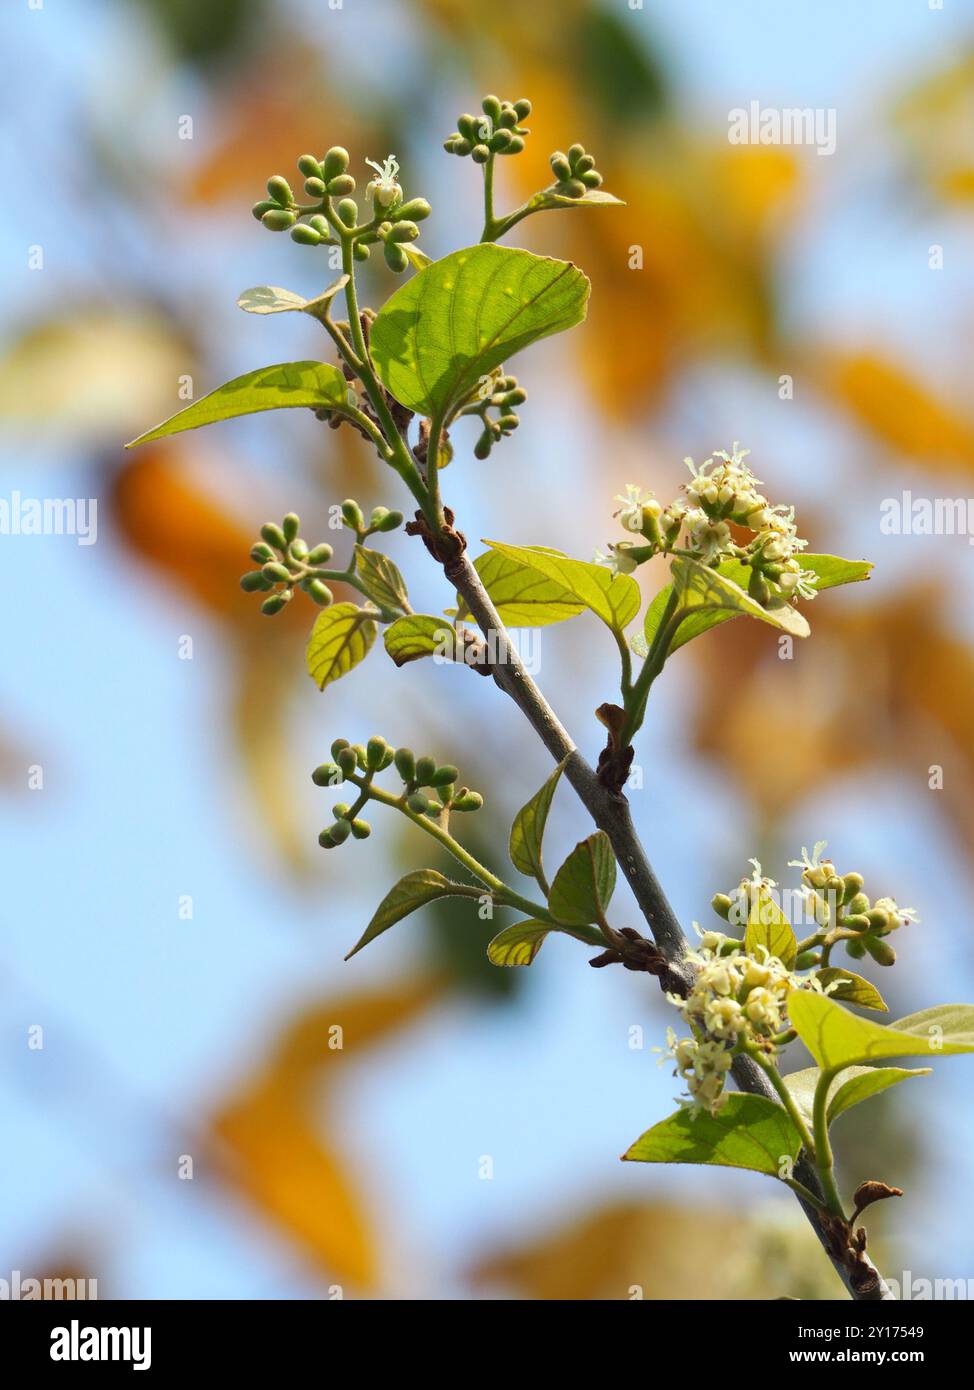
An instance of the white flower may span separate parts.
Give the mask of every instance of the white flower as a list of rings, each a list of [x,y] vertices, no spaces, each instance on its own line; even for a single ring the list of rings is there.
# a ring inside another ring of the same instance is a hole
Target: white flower
[[[801,853],[803,857],[799,860],[788,861],[788,867],[796,867],[804,870],[813,871],[819,868],[823,862],[822,857],[823,853],[827,847],[827,841],[815,842],[811,856],[807,848],[803,845]]]
[[[642,526],[642,515],[643,507],[653,499],[652,493],[647,493],[644,500],[641,488],[633,484],[626,484],[625,495],[617,495],[614,499],[623,505],[612,514],[619,518],[621,524],[625,529],[638,533]]]
[[[593,553],[593,563],[605,565],[616,574],[631,574],[637,567],[637,561],[627,554],[628,547],[624,544],[619,546],[611,545],[607,554],[597,549]]]
[[[371,180],[366,189],[367,197],[374,198],[382,208],[388,208],[401,198],[402,191],[397,179],[400,166],[395,156],[390,154],[381,165],[369,158],[364,161],[377,172],[378,178]]]
[[[920,920],[914,908],[900,908],[892,897],[885,897],[875,901],[874,907],[886,912],[891,917],[898,918],[900,925],[918,924]]]
[[[730,528],[725,521],[713,521],[702,511],[691,511],[687,517],[692,547],[705,563],[709,563],[718,557],[726,548],[731,540]]]

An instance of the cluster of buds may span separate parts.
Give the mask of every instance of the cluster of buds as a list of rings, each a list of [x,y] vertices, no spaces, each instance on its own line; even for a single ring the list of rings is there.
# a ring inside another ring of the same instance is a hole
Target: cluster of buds
[[[271,231],[289,230],[293,241],[303,245],[337,245],[339,238],[334,222],[336,215],[343,228],[356,232],[352,249],[357,260],[368,260],[371,246],[381,242],[387,266],[397,274],[405,270],[410,262],[404,247],[419,237],[418,223],[430,215],[430,204],[421,197],[404,202],[402,189],[398,181],[399,163],[392,154],[381,164],[371,160],[364,161],[376,172],[366,187],[366,197],[371,206],[371,219],[360,226],[360,209],[353,196],[357,181],[348,173],[349,153],[336,145],[321,159],[303,154],[297,162],[299,170],[305,177],[304,192],[315,201],[308,204],[298,203],[286,179],[276,174],[267,183],[269,199],[258,202],[251,211]],[[331,213],[332,200],[338,200]]]
[[[557,181],[550,191],[560,196],[576,199],[584,196],[587,191],[600,187],[603,181],[602,175],[596,170],[594,157],[579,143],[572,145],[566,153],[555,151],[550,157],[550,165]]]
[[[498,369],[480,379],[476,398],[460,413],[479,417],[484,427],[474,448],[475,457],[482,461],[487,458],[495,444],[512,433],[519,426],[520,420],[515,408],[527,401],[527,392],[519,386],[517,378]],[[496,417],[491,417],[490,410],[497,411]]]
[[[434,758],[427,756],[416,757],[408,747],[394,749],[383,736],[375,735],[363,746],[340,738],[331,745],[332,761],[321,764],[311,775],[315,786],[332,787],[348,782],[357,788],[359,794],[353,804],[339,802],[332,809],[334,822],[319,833],[319,844],[325,848],[333,848],[350,838],[365,839],[371,832],[371,826],[358,815],[369,800],[373,800],[372,784],[374,776],[394,764],[403,784],[403,790],[395,804],[413,813],[436,819],[450,811],[471,812],[481,808],[484,798],[464,786],[456,787],[459,771],[454,765],[439,765]]]
[[[398,528],[403,523],[403,515],[400,511],[391,510],[383,506],[377,506],[372,509],[367,523],[361,506],[354,499],[348,498],[341,505],[342,524],[355,533],[357,541],[361,543],[373,534],[390,532]]]
[[[885,896],[872,901],[863,890],[864,878],[859,872],[838,874],[832,861],[822,857],[826,847],[826,842],[817,842],[811,854],[803,848],[801,860],[789,861],[789,866],[802,869],[802,888],[816,920],[826,932],[835,933],[835,939],[844,941],[848,954],[855,959],[862,959],[867,952],[879,965],[888,966],[895,964],[896,952],[886,938],[896,929],[919,920],[914,909],[900,907],[892,897]]]
[[[668,1052],[686,1085],[688,1098],[684,1104],[716,1114],[727,1101],[722,1087],[735,1053],[745,1043],[773,1055],[776,1050],[776,1038],[788,1028],[787,999],[793,989],[824,990],[815,976],[798,976],[760,946],[754,955],[746,954],[742,943],[715,932],[702,933],[700,948],[686,957],[695,968],[694,986],[686,998],[668,994],[669,1001],[679,1008],[693,1036],[678,1040],[672,1030],[668,1033]]]
[[[444,141],[445,151],[462,157],[470,156],[476,164],[486,164],[493,155],[515,155],[523,150],[529,130],[520,124],[531,114],[531,102],[525,98],[514,102],[503,101],[494,95],[487,95],[482,102],[483,115],[462,114],[457,121],[457,130]]]
[[[751,568],[747,592],[763,606],[774,598],[791,600],[815,598],[815,572],[803,569],[799,557],[807,542],[798,536],[793,506],[773,505],[756,489],[761,484],[744,461],[749,452],[735,443],[732,453],[717,451],[698,468],[691,459],[685,460],[693,476],[683,489],[685,496],[665,508],[651,493],[644,495],[638,486],[628,485],[615,514],[627,531],[642,536],[644,544],[626,542],[611,546],[609,555],[597,554],[596,558],[619,572],[630,572],[658,553],[687,555],[715,568],[725,559],[737,559]],[[736,541],[731,525],[753,533],[743,544]]]
[[[262,613],[273,617],[293,599],[296,588],[301,588],[320,608],[332,604],[333,596],[325,581],[330,572],[323,568],[332,557],[332,547],[324,542],[312,548],[299,536],[300,518],[294,513],[289,513],[280,525],[268,521],[261,528],[261,539],[251,548],[250,557],[261,567],[243,575],[239,583],[245,592],[263,592],[268,594],[261,606]]]

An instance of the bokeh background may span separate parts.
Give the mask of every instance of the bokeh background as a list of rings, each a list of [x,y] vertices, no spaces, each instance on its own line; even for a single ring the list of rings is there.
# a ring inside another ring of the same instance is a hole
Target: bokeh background
[[[743,440],[772,497],[794,501],[811,547],[876,561],[873,580],[815,602],[812,640],[780,662],[773,632],[738,621],[678,654],[658,688],[638,751],[645,787],[632,795],[635,818],[682,920],[708,921],[710,894],[734,885],[755,853],[776,878],[803,844],[826,838],[839,865],[921,912],[882,981],[895,1015],[972,993],[974,627],[968,538],[881,535],[882,498],[974,494],[970,354],[974,309],[974,14],[959,0],[823,0],[805,7],[770,0],[472,5],[462,0],[87,0],[11,0],[2,15],[5,189],[0,407],[6,442],[1,495],[98,498],[98,540],[0,536],[4,597],[0,762],[4,887],[0,916],[0,1272],[94,1274],[103,1297],[592,1297],[833,1297],[841,1291],[787,1194],[754,1175],[620,1165],[616,1155],[670,1107],[677,1084],[652,1053],[672,1018],[649,980],[617,971],[590,972],[577,942],[553,938],[530,971],[497,971],[484,960],[487,927],[452,907],[415,916],[348,965],[341,961],[387,885],[430,860],[426,841],[378,816],[372,840],[326,855],[315,844],[331,800],[308,779],[335,737],[385,736],[458,763],[488,804],[470,823],[471,846],[496,859],[512,814],[548,773],[546,755],[492,684],[430,663],[396,672],[380,648],[350,677],[320,695],[302,670],[310,604],[268,623],[236,585],[260,522],[295,507],[311,540],[327,537],[328,506],[351,494],[367,506],[404,501],[358,439],[299,413],[245,420],[124,455],[122,442],[178,408],[181,377],[202,392],[261,363],[324,355],[329,345],[301,315],[259,320],[234,307],[241,289],[266,282],[313,294],[331,277],[316,253],[265,233],[248,214],[268,175],[338,141],[361,163],[395,150],[406,190],[434,203],[421,244],[440,255],[479,236],[478,174],[440,143],[486,90],[535,101],[527,153],[502,167],[504,202],[545,182],[547,153],[580,138],[628,208],[532,219],[514,242],[578,260],[594,281],[589,323],[518,361],[530,398],[519,434],[478,465],[463,434],[443,486],[467,533],[590,553],[616,535],[612,497],[630,480],[670,498],[687,476],[682,461]],[[900,1183],[908,1199],[875,1210],[872,1239],[891,1275],[974,1278],[969,1197],[972,1124],[964,1059],[945,1059],[933,1077],[889,1094],[845,1120],[846,1176]],[[539,679],[587,754],[602,743],[591,711],[614,687],[613,646],[593,618],[544,631]],[[728,144],[728,111],[749,104],[835,108],[837,150]],[[390,540],[418,608],[437,612],[451,597],[416,542]],[[588,832],[566,788],[548,827],[551,858]],[[375,270],[365,296],[374,305],[394,286]],[[620,887],[614,920],[633,911]]]

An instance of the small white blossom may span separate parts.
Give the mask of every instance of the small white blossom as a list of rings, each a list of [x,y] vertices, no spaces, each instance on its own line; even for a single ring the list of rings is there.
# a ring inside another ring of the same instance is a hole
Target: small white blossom
[[[367,187],[367,196],[374,199],[382,208],[388,208],[401,198],[402,191],[397,179],[400,166],[395,156],[390,154],[381,165],[370,159],[365,160],[366,164],[376,171],[378,177],[370,181]]]
[[[621,525],[627,530],[634,532],[640,532],[642,525],[642,517],[643,507],[653,499],[653,493],[647,493],[644,498],[642,491],[636,484],[626,484],[625,495],[616,495],[614,500],[622,504],[613,515],[619,518]]]

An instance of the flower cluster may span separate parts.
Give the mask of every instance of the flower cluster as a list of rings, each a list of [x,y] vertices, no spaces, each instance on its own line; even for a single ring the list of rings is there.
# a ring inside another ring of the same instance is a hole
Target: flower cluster
[[[640,535],[646,544],[627,542],[611,545],[609,555],[596,552],[596,561],[609,564],[616,572],[628,573],[658,553],[684,555],[716,568],[723,560],[738,560],[751,568],[749,593],[764,604],[772,598],[807,599],[815,597],[815,572],[803,568],[799,557],[807,542],[798,536],[793,507],[771,503],[757,490],[761,484],[744,461],[750,452],[735,442],[732,452],[717,451],[698,468],[690,458],[685,460],[693,476],[683,489],[684,495],[666,508],[652,495],[631,484],[615,499],[621,504],[614,514],[628,532]],[[737,542],[732,526],[752,533],[749,539]]]
[[[775,1038],[788,1028],[787,999],[793,989],[823,990],[815,976],[798,976],[761,946],[752,955],[745,952],[743,944],[716,932],[702,932],[700,948],[686,957],[695,970],[694,986],[688,996],[668,995],[691,1028],[691,1037],[678,1039],[671,1029],[668,1033],[668,1053],[676,1062],[676,1072],[685,1082],[688,1097],[680,1103],[715,1114],[725,1105],[724,1080],[736,1052],[745,1044],[756,1045],[766,1052],[775,1051]]]
[[[827,842],[821,841],[815,844],[811,854],[803,847],[801,859],[789,861],[789,867],[801,868],[802,891],[812,917],[821,927],[825,940],[844,940],[848,954],[855,959],[861,959],[867,952],[879,965],[895,964],[896,952],[886,939],[893,930],[920,921],[914,908],[900,907],[894,898],[885,895],[872,902],[863,890],[864,877],[856,871],[839,876],[832,861],[823,857]]]
[[[476,164],[486,164],[493,155],[515,155],[523,151],[529,130],[521,124],[530,115],[532,107],[529,100],[521,99],[513,103],[499,99],[496,95],[490,94],[483,99],[481,116],[465,113],[458,117],[457,128],[444,143],[445,151],[461,157],[470,156]]]

